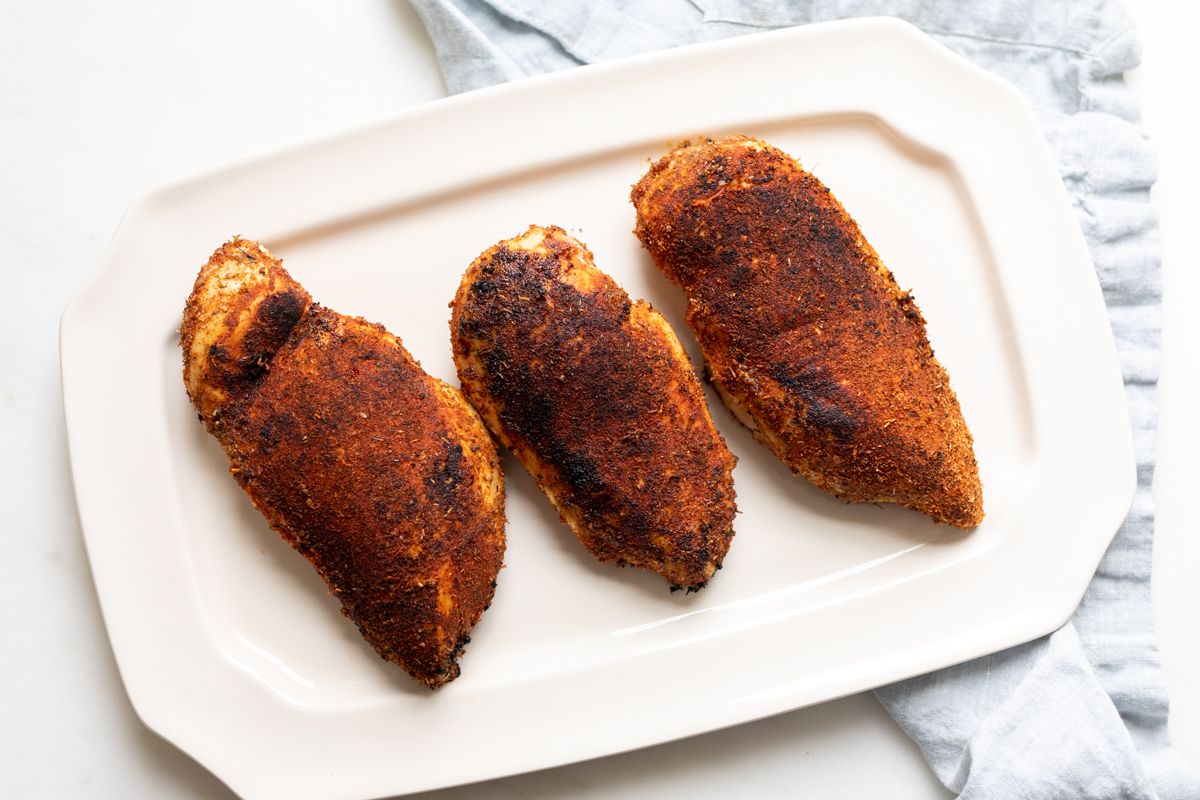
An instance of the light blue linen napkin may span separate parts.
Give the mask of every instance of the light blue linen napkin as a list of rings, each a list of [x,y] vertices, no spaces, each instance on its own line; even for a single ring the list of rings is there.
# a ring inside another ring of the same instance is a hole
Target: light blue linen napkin
[[[750,0],[412,0],[432,37],[449,89],[459,92],[535,74],[706,40],[819,21],[873,15],[899,16],[920,27],[944,45],[1018,86],[1036,109],[1083,228],[1106,299],[1122,366],[1135,436],[1139,482],[1134,506],[1103,560],[1073,620],[1054,634],[1006,651],[876,690],[877,697],[919,746],[941,781],[964,798],[1106,798],[1200,800],[1200,776],[1169,746],[1166,723],[1168,707],[1152,626],[1150,583],[1153,512],[1150,490],[1155,448],[1160,292],[1157,217],[1148,200],[1156,169],[1155,154],[1138,127],[1137,103],[1121,76],[1139,62],[1138,44],[1128,15],[1114,0],[979,0]]]

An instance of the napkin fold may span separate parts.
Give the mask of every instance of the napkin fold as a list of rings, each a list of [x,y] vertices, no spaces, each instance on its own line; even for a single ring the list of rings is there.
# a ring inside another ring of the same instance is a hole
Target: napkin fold
[[[942,44],[1017,86],[1034,106],[1075,208],[1103,290],[1123,372],[1138,461],[1138,488],[1133,507],[1109,549],[1072,620],[1055,633],[1024,645],[876,690],[877,698],[918,745],[941,782],[964,798],[1126,798],[1130,800],[1198,800],[1200,777],[1168,743],[1168,704],[1153,631],[1150,586],[1154,510],[1150,491],[1156,439],[1160,288],[1157,218],[1148,196],[1156,175],[1156,154],[1138,126],[1138,102],[1121,77],[1139,62],[1139,48],[1130,18],[1116,0],[1074,0],[1050,3],[1037,0],[745,0],[411,0],[432,38],[449,90],[460,92],[531,75],[713,39],[814,22],[862,16],[898,16],[916,25]]]

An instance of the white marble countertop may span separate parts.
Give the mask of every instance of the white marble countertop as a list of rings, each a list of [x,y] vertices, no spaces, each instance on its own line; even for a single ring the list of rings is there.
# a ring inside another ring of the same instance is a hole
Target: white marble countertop
[[[237,157],[360,123],[399,108],[439,97],[445,93],[428,40],[405,0],[351,4],[239,3],[228,0],[178,5],[137,0],[119,4],[9,3],[0,10],[5,46],[0,49],[0,268],[5,276],[0,354],[1,509],[0,564],[6,646],[0,662],[0,795],[7,797],[230,798],[228,790],[196,763],[140,726],[124,694],[103,627],[76,519],[62,416],[57,351],[57,320],[68,299],[94,267],[125,206],[151,184]],[[1200,290],[1187,232],[1200,215],[1200,164],[1194,144],[1200,136],[1200,77],[1192,42],[1197,10],[1164,0],[1130,0],[1145,37],[1145,64],[1133,78],[1145,98],[1148,126],[1161,147],[1163,176],[1156,192],[1163,216],[1166,278],[1160,467],[1155,487],[1160,510],[1156,560],[1156,612],[1173,703],[1172,732],[1180,749],[1200,764],[1200,638],[1193,616],[1200,603],[1200,540],[1191,507],[1200,424],[1192,409],[1200,392],[1200,316],[1187,307]],[[888,796],[946,797],[913,746],[869,695],[859,695],[740,727],[634,753],[430,795],[437,798],[560,797]]]

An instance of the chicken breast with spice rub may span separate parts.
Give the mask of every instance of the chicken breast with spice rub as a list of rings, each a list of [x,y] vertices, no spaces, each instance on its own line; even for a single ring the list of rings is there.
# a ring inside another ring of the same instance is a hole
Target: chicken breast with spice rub
[[[681,146],[658,161],[632,190],[638,236],[660,270],[687,294],[687,319],[701,345],[712,381],[736,415],[793,470],[844,501],[899,503],[952,526],[972,528],[983,520],[983,496],[971,436],[945,369],[933,355],[923,318],[911,294],[902,290],[845,209],[821,182],[777,148],[743,135]]]
[[[625,291],[594,265],[591,252],[559,227],[532,226],[523,234],[495,245],[477,258],[464,275],[455,300],[451,326],[454,354],[464,393],[502,443],[514,452],[582,543],[601,561],[641,567],[662,575],[675,588],[699,589],[720,567],[730,545],[735,507],[731,472],[736,461],[712,422],[699,378],[666,319],[643,301],[631,302]]]
[[[377,652],[432,689],[459,675],[458,659],[471,630],[491,601],[505,546],[504,483],[495,446],[478,416],[457,390],[425,373],[397,338],[380,326],[320,307],[269,251],[255,242],[237,237],[219,248],[200,272],[186,306],[181,333],[186,389],[204,424],[226,450],[232,474],[273,528],[315,566],[348,617]]]

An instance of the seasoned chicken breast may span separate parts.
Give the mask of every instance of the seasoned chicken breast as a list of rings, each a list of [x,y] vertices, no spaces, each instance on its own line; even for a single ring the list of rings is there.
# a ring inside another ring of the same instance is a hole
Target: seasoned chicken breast
[[[313,564],[366,640],[383,656],[432,689],[459,675],[457,661],[471,630],[491,601],[505,545],[504,486],[496,448],[479,418],[457,390],[425,373],[397,338],[380,326],[318,306],[265,247],[237,237],[217,250],[200,272],[186,306],[181,331],[185,385],[202,421],[225,449],[232,474],[273,528]]]
[[[494,433],[528,469],[567,524],[598,560],[642,567],[662,575],[675,588],[699,589],[719,569],[730,545],[735,507],[731,472],[736,462],[711,419],[700,383],[678,339],[664,318],[643,301],[631,302],[625,291],[594,265],[590,251],[560,228],[532,226],[522,235],[499,243],[479,256],[465,273],[454,302],[451,327],[454,355],[464,392]]]
[[[902,290],[847,212],[820,181],[782,151],[750,137],[734,136],[678,148],[654,164],[632,191],[638,236],[660,270],[687,293],[687,320],[701,344],[711,378],[727,404],[790,468],[845,501],[900,503],[949,525],[971,529],[983,520],[982,491],[971,437],[946,372],[933,354],[922,316],[911,294]]]

